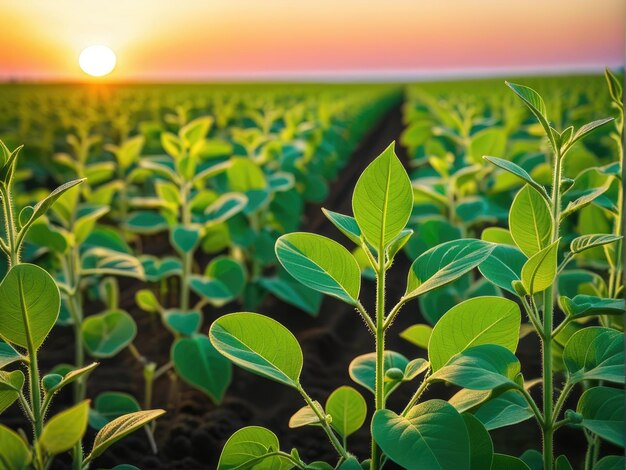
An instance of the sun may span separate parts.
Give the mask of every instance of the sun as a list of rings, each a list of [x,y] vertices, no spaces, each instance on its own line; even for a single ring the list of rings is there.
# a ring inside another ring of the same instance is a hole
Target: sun
[[[82,70],[87,74],[95,77],[99,77],[107,75],[115,68],[116,62],[116,55],[109,47],[101,45],[94,45],[86,48],[82,51],[79,57],[79,64]]]

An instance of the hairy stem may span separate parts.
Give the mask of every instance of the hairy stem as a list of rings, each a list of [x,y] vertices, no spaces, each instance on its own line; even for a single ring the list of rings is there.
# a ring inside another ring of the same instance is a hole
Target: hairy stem
[[[384,379],[385,326],[385,284],[386,278],[384,248],[381,246],[379,250],[378,259],[378,266],[376,292],[376,367],[375,394],[375,410],[381,410],[385,408]],[[371,457],[370,470],[376,470],[380,469],[381,452],[372,436],[371,449]]]

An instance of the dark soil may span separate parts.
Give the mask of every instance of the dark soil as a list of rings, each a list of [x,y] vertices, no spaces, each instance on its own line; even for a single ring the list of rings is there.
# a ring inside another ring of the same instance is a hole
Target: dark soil
[[[152,453],[144,432],[137,432],[112,447],[95,462],[95,468],[109,468],[121,463],[133,464],[142,469],[215,469],[220,452],[227,438],[239,428],[249,425],[264,426],[274,431],[279,437],[282,449],[288,451],[296,447],[304,461],[325,460],[336,462],[336,455],[320,429],[313,427],[289,430],[287,424],[290,416],[305,404],[294,390],[235,368],[233,381],[221,406],[215,406],[205,395],[182,382],[173,375],[162,377],[155,385],[153,407],[165,408],[168,413],[157,421],[156,438],[159,449],[157,456]],[[326,297],[319,315],[314,318],[274,298],[269,298],[257,311],[279,320],[296,335],[304,351],[303,386],[313,398],[323,403],[334,388],[351,383],[347,366],[356,355],[374,351],[373,339],[354,310],[337,300]],[[398,105],[363,142],[333,186],[324,207],[342,213],[351,213],[351,196],[356,180],[368,163],[385,149],[391,141],[398,139],[402,128],[400,107]],[[126,350],[113,359],[104,362],[90,377],[88,396],[93,397],[103,391],[123,391],[143,398],[142,367]],[[158,320],[134,308],[134,292],[143,285],[136,283],[125,286],[120,305],[129,309],[138,323],[137,347],[142,354],[161,364],[168,362],[171,337]],[[496,451],[516,455],[529,448],[540,448],[541,437],[536,424],[528,422],[493,433]],[[43,371],[60,362],[71,362],[72,333],[70,328],[56,328],[41,352]],[[388,336],[387,349],[395,350],[413,358],[426,353],[399,338],[398,333],[411,324],[423,321],[418,311],[417,302],[406,306]],[[557,435],[556,450],[567,454],[576,467],[582,460],[586,444],[581,432],[562,428]],[[302,229],[322,234],[342,242],[347,240],[324,218],[319,206],[310,206]],[[404,293],[406,274],[411,264],[405,256],[399,256],[388,277],[388,302],[394,302]],[[531,336],[521,342],[518,355],[525,369],[523,374],[529,378],[540,375],[538,342]],[[348,449],[362,459],[368,457],[370,445],[368,426],[364,427],[348,439]],[[416,385],[402,386],[389,400],[389,408],[401,411]],[[236,304],[206,312],[205,332],[213,320],[223,313],[241,309]],[[364,280],[362,291],[366,308],[373,310],[374,284]],[[424,398],[449,397],[456,390],[443,386],[430,388]],[[23,425],[16,406],[1,418],[9,426]],[[366,396],[371,413],[373,396],[353,383]],[[59,406],[70,403],[66,394],[56,401]],[[68,468],[66,463],[59,461],[54,468]],[[151,246],[166,246],[166,240],[160,240]],[[402,159],[406,158],[401,147],[396,149]]]

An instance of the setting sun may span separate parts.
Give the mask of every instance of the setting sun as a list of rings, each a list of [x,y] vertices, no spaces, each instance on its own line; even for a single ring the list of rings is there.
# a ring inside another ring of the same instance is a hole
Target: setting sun
[[[110,73],[115,68],[116,62],[116,55],[109,47],[100,45],[96,45],[85,48],[81,53],[79,57],[79,64],[82,70],[89,75],[96,77],[104,76]]]

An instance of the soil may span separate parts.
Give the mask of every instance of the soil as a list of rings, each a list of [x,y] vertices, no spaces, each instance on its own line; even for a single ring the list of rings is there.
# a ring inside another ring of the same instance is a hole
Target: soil
[[[132,464],[144,470],[177,469],[215,469],[225,440],[236,430],[248,425],[268,427],[278,435],[282,449],[288,451],[296,447],[304,461],[325,460],[336,462],[336,455],[320,429],[312,427],[289,430],[287,424],[290,416],[305,404],[297,392],[282,385],[258,377],[235,367],[232,384],[221,406],[216,406],[203,394],[170,375],[162,378],[155,384],[153,406],[169,411],[158,422],[155,437],[160,452],[152,454],[145,432],[136,432],[113,446],[95,462],[94,468],[110,468],[122,463]],[[355,385],[366,396],[371,414],[374,399],[369,392],[352,383],[348,375],[348,365],[355,356],[374,351],[373,339],[354,310],[340,301],[326,297],[318,317],[314,318],[270,296],[257,311],[277,319],[294,333],[302,346],[304,357],[302,384],[311,396],[323,403],[334,389],[345,384]],[[394,140],[398,140],[402,128],[401,113],[399,105],[367,136],[353,154],[352,159],[334,183],[324,207],[342,213],[351,213],[352,190],[363,169]],[[141,365],[125,350],[113,359],[105,361],[90,377],[88,396],[93,397],[103,391],[122,391],[142,398]],[[124,286],[121,303],[136,319],[138,326],[136,345],[142,354],[161,364],[168,361],[171,338],[158,321],[134,307],[134,293],[142,284],[132,283]],[[540,448],[541,437],[536,425],[529,421],[492,434],[497,452],[519,455],[528,448]],[[414,302],[406,306],[388,335],[387,348],[413,358],[426,353],[399,338],[398,333],[410,325],[423,321]],[[56,328],[42,350],[43,371],[60,362],[71,362],[70,349],[73,340],[70,328]],[[556,450],[568,454],[575,467],[583,460],[585,442],[581,432],[562,428],[557,435]],[[323,234],[341,242],[346,240],[324,217],[318,204],[308,207],[303,230]],[[524,376],[530,378],[540,375],[539,343],[530,335],[521,342],[518,355],[525,369]],[[388,276],[389,302],[397,300],[404,292],[406,276],[410,263],[406,257],[400,255]],[[367,458],[370,446],[368,426],[348,438],[348,449],[362,459]],[[391,409],[400,410],[418,385],[401,386],[387,403]],[[239,310],[240,306],[233,304],[220,309],[206,312],[204,332],[214,319],[226,312]],[[11,426],[24,425],[17,406],[2,416],[2,422]],[[364,280],[362,291],[366,308],[373,310],[374,284]],[[424,398],[446,398],[454,392],[452,388],[441,386],[429,389]],[[70,397],[66,394],[57,399],[57,406],[69,405]],[[69,468],[69,462],[58,459],[53,469]],[[406,160],[405,150],[398,146],[397,151],[402,160]],[[165,239],[150,245],[156,247],[167,245]]]

